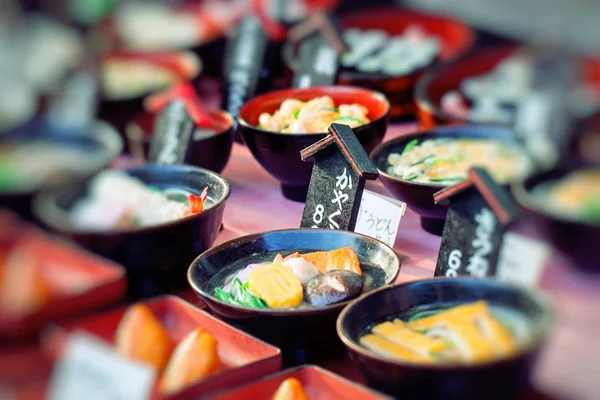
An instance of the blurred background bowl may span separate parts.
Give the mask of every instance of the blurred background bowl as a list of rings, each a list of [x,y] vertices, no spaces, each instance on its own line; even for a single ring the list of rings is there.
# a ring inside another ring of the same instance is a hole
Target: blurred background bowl
[[[220,110],[206,110],[211,118],[211,125],[207,127],[197,127],[193,135],[193,143],[190,150],[189,158],[186,163],[219,173],[223,170],[229,159],[233,140],[233,118],[227,112]],[[142,113],[133,118],[126,127],[126,134],[129,153],[141,162],[146,162],[154,129],[156,114],[148,113]]]
[[[52,230],[59,233],[92,252],[115,261],[125,267],[128,273],[129,295],[133,297],[151,295],[183,287],[186,281],[185,273],[191,261],[199,254],[212,246],[220,230],[226,201],[230,193],[229,183],[216,173],[203,169],[189,166],[147,165],[126,170],[127,173],[158,189],[180,189],[199,195],[208,186],[208,195],[203,212],[191,216],[155,226],[109,231],[84,230],[73,228],[69,221],[70,211],[76,202],[86,195],[87,185],[74,185],[56,190],[41,193],[34,199],[34,212],[39,220]]]
[[[52,176],[51,180],[43,180],[39,186],[23,188],[0,188],[0,208],[9,208],[25,219],[32,219],[31,204],[34,194],[41,190],[53,188],[63,185],[71,185],[87,179],[108,166],[110,162],[117,158],[122,151],[123,147],[122,139],[112,127],[102,121],[95,121],[87,131],[81,132],[52,129],[48,126],[41,128],[34,126],[27,129],[5,134],[0,136],[0,147],[9,146],[17,148],[39,143],[48,145],[48,154],[46,154],[43,168],[50,166],[57,167],[63,165],[63,160],[54,153],[62,148],[66,150],[72,149],[81,152],[81,159],[79,163],[60,169],[60,175]],[[28,164],[41,161],[33,159],[25,159],[21,162]],[[3,170],[2,174],[12,174],[10,170]],[[27,170],[31,170],[31,167],[27,166]],[[40,170],[35,174],[41,174]]]
[[[143,100],[149,95],[165,89],[178,81],[193,81],[199,74],[202,67],[200,59],[192,53],[175,51],[146,53],[129,51],[116,51],[105,55],[100,66],[102,70],[102,93],[98,113],[99,119],[105,120],[115,127],[125,140],[125,131],[127,123],[135,116],[144,112]],[[124,75],[128,74],[129,80],[125,79],[124,82],[128,82],[132,85],[127,89],[126,84],[112,84],[114,92],[110,92],[105,82],[109,79],[105,70],[107,63],[113,60],[124,63],[129,63],[128,70],[124,69],[120,70]],[[171,79],[160,82],[155,81],[156,75],[146,71],[144,66],[172,74]],[[131,79],[137,75],[139,80]]]
[[[447,210],[447,206],[435,204],[433,198],[434,193],[448,186],[438,184],[414,182],[401,179],[388,173],[390,165],[388,161],[389,155],[395,153],[401,154],[408,142],[414,139],[422,140],[437,138],[475,138],[519,142],[517,134],[509,128],[493,125],[468,125],[460,126],[452,126],[440,127],[429,130],[419,131],[402,136],[383,143],[369,155],[380,172],[380,179],[388,191],[396,198],[407,203],[408,207],[419,215],[422,228],[431,234],[442,235]]]
[[[560,213],[554,213],[544,208],[546,202],[532,192],[541,185],[556,181],[568,174],[577,170],[593,170],[600,174],[600,164],[581,164],[559,166],[554,169],[540,172],[531,176],[523,182],[518,182],[512,185],[512,191],[519,204],[525,211],[527,216],[550,243],[568,257],[572,262],[574,266],[584,271],[596,273],[600,272],[600,265],[598,261],[598,249],[600,249],[600,225],[577,220]]]
[[[452,19],[395,7],[384,8],[365,10],[344,15],[340,18],[343,29],[356,28],[363,30],[383,30],[392,35],[400,35],[408,26],[418,26],[429,36],[435,36],[441,43],[440,55],[433,62],[407,75],[399,76],[392,76],[381,73],[367,73],[341,67],[336,84],[362,87],[383,93],[391,103],[390,118],[401,118],[412,117],[416,111],[413,94],[414,87],[419,77],[428,69],[439,62],[453,59],[469,50],[473,45],[475,38],[475,33],[468,25]],[[298,61],[291,45],[287,45],[284,49],[283,56],[284,60],[293,73],[297,67]]]
[[[351,302],[340,314],[337,321],[337,332],[353,359],[357,363],[370,386],[403,399],[442,399],[446,400],[483,399],[515,399],[529,384],[533,368],[550,329],[552,313],[546,301],[527,289],[515,287],[489,279],[459,278],[447,278],[443,277],[409,282],[380,289]],[[534,341],[531,347],[524,349],[513,357],[489,362],[469,365],[455,364],[440,364],[428,365],[382,357],[359,345],[359,339],[375,324],[388,320],[419,306],[436,306],[445,307],[474,302],[483,299],[492,306],[501,306],[517,312],[524,316],[533,328]]]
[[[265,112],[272,114],[277,109],[285,99],[296,99],[307,101],[316,97],[327,95],[333,98],[336,105],[358,103],[364,106],[369,110],[368,117],[372,122],[353,129],[355,134],[367,153],[377,146],[382,140],[387,128],[390,104],[383,94],[362,88],[339,86],[325,86],[302,89],[288,89],[273,91],[256,97],[250,100],[240,109],[238,127],[246,144],[260,165],[280,182],[283,195],[289,199],[297,201],[305,201],[312,172],[313,163],[301,161],[300,151],[325,137],[327,133],[317,134],[295,134],[271,132],[257,128],[259,115]]]
[[[300,363],[324,358],[343,349],[336,336],[335,327],[335,320],[340,311],[348,301],[321,308],[314,308],[283,310],[271,309],[254,309],[225,303],[214,296],[215,288],[224,286],[224,280],[232,274],[252,263],[272,261],[277,253],[285,255],[298,251],[302,253],[333,250],[343,247],[353,247],[361,263],[382,269],[381,281],[373,280],[376,287],[389,284],[395,280],[400,270],[400,261],[396,253],[390,247],[379,241],[353,232],[323,229],[293,229],[259,233],[246,236],[218,245],[202,254],[194,260],[188,271],[188,280],[192,288],[206,303],[215,312],[227,321],[256,336],[283,349],[284,362]]]

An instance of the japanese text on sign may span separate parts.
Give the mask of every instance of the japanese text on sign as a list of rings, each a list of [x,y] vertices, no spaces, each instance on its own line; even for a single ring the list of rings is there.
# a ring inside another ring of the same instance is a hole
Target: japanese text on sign
[[[352,189],[352,180],[347,171],[346,167],[344,167],[343,173],[336,177],[336,184],[332,194],[331,204],[337,205],[337,209],[330,213],[326,220],[330,224],[327,226],[331,229],[339,229],[339,225],[335,218],[342,214],[342,204],[348,201],[349,195],[343,192],[347,189]],[[311,228],[319,228],[319,224],[323,223],[325,208],[322,204],[317,204],[313,216],[313,220],[314,224]]]

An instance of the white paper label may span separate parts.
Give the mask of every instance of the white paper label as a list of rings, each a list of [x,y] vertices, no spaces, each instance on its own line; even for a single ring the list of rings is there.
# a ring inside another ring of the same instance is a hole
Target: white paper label
[[[366,190],[364,190],[354,231],[377,239],[393,247],[395,242],[401,219],[406,210],[406,203]]]
[[[496,278],[500,280],[527,286],[535,286],[539,280],[543,267],[550,252],[550,248],[546,244],[513,232],[507,232],[504,236],[496,271]]]
[[[55,367],[52,376],[48,399],[53,400],[145,400],[149,398],[157,372],[151,367],[144,364],[129,360],[115,352],[110,346],[88,334],[80,332],[76,332],[70,336],[66,351]]]

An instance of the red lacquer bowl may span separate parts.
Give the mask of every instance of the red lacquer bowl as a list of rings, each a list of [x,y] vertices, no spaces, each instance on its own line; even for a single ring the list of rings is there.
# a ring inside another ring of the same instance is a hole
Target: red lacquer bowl
[[[233,119],[230,114],[222,110],[207,110],[212,122],[208,127],[199,127],[198,131],[194,133],[188,164],[207,169],[219,173],[223,170],[229,159],[233,140],[232,134],[233,126]],[[153,133],[156,115],[152,113],[142,113],[133,118],[126,127],[126,135],[129,152],[141,162],[146,162]],[[203,134],[203,131],[213,130],[213,134]]]
[[[281,372],[232,390],[205,397],[206,399],[217,400],[256,400],[271,399],[278,388],[285,379],[290,378],[295,378],[301,383],[309,398],[323,400],[356,399],[366,400],[385,399],[391,398],[357,384],[319,367],[309,365],[307,366],[302,366]]]
[[[112,60],[125,60],[138,61],[172,72],[175,77],[175,81],[191,81],[197,77],[202,69],[202,65],[200,59],[192,53],[188,52],[159,52],[147,53],[128,51],[115,51],[104,56],[103,61]],[[132,91],[130,95],[109,96],[102,88],[102,96],[99,108],[98,115],[99,119],[106,121],[113,125],[123,136],[127,122],[137,115],[144,111],[143,104],[144,98],[148,95],[164,89],[171,84],[163,86],[156,85],[143,89]]]
[[[452,115],[442,110],[441,101],[443,95],[451,91],[459,90],[461,82],[467,78],[485,74],[491,72],[500,62],[513,54],[518,50],[518,46],[513,44],[506,44],[486,48],[469,54],[453,62],[444,65],[423,75],[416,84],[415,91],[415,99],[417,107],[417,115],[421,128],[428,129],[442,125],[471,123],[467,119]],[[582,59],[579,63],[581,78],[584,82],[598,87],[598,91],[600,94],[600,60]]]
[[[368,73],[344,69],[340,71],[337,84],[363,87],[382,92],[389,100],[391,104],[390,117],[395,118],[409,117],[414,115],[415,109],[413,94],[414,86],[423,72],[438,62],[453,59],[469,50],[474,43],[475,33],[468,25],[453,19],[421,13],[395,7],[393,8],[382,8],[354,13],[342,16],[341,21],[343,28],[375,29],[384,30],[392,35],[401,34],[409,25],[416,25],[420,27],[429,35],[437,37],[441,42],[441,54],[435,62],[408,75],[395,77],[379,73]],[[297,61],[293,59],[292,50],[289,46],[285,52],[284,56],[290,69],[295,70]]]
[[[43,260],[39,267],[49,291],[49,300],[36,310],[28,313],[11,314],[7,309],[0,309],[0,338],[21,339],[37,331],[44,324],[105,306],[117,301],[125,295],[126,287],[125,270],[118,265],[84,251],[66,242],[50,237],[33,227],[20,222],[7,212],[1,212],[0,217],[0,233],[2,244],[13,246],[26,245],[29,252],[35,257]]]
[[[294,134],[271,132],[257,128],[259,115],[264,112],[273,113],[284,100],[293,98],[305,101],[321,96],[327,95],[332,97],[336,105],[343,104],[359,103],[369,110],[368,117],[372,122],[354,129],[355,134],[368,153],[378,145],[382,140],[387,128],[390,103],[383,94],[375,91],[354,87],[335,86],[325,86],[303,89],[287,89],[270,92],[251,99],[240,110],[238,119],[240,132],[253,155],[265,170],[281,182],[282,192],[286,198],[297,201],[305,201],[312,170],[312,163],[301,161],[300,151],[325,137],[326,133],[312,134]]]
[[[165,327],[173,343],[178,343],[191,331],[199,326],[203,328],[217,339],[219,355],[223,366],[222,370],[182,391],[170,396],[164,396],[160,394],[155,383],[152,399],[187,399],[244,383],[278,371],[281,367],[281,355],[280,350],[230,326],[188,303],[174,296],[165,296],[144,301],[144,302]],[[116,329],[126,310],[126,306],[119,309],[49,328],[42,340],[44,349],[51,358],[57,359],[64,350],[69,333],[79,330],[89,333],[110,344],[114,343]]]

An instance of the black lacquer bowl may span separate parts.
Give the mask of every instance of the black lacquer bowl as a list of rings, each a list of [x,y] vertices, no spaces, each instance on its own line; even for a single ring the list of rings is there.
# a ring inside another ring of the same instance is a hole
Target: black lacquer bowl
[[[168,223],[147,227],[110,231],[75,230],[69,223],[69,211],[86,193],[86,185],[75,185],[57,190],[42,193],[34,199],[34,211],[37,217],[51,229],[69,238],[86,249],[117,262],[127,269],[129,284],[129,293],[132,297],[152,295],[185,286],[186,276],[185,272],[193,259],[199,254],[212,246],[221,227],[225,204],[230,192],[229,183],[216,173],[207,170],[189,166],[146,165],[141,167],[125,170],[129,174],[160,189],[177,188],[199,195],[207,185],[209,189],[205,209],[200,213]]]
[[[233,119],[230,114],[222,110],[207,110],[212,122],[206,127],[197,127],[192,137],[189,159],[186,163],[220,173],[225,167],[230,157],[233,140],[232,132],[233,128]],[[153,134],[155,122],[157,118],[156,114],[146,112],[138,115],[130,121],[126,128],[126,134],[129,152],[141,162],[146,162]]]
[[[543,298],[526,289],[515,287],[489,279],[461,278],[434,278],[396,285],[378,290],[352,302],[342,311],[337,320],[337,332],[371,386],[403,399],[442,399],[446,400],[495,399],[515,399],[520,392],[528,389],[531,373],[550,328],[552,313],[548,304]],[[501,306],[521,313],[533,328],[533,344],[510,358],[470,365],[448,364],[426,365],[413,362],[394,360],[380,356],[360,346],[358,340],[373,325],[397,316],[419,306],[446,306],[477,301],[483,299],[491,305]]]
[[[600,172],[600,165],[577,163],[573,165],[567,165],[534,174],[523,182],[512,184],[512,191],[520,206],[525,209],[526,214],[553,245],[570,259],[576,267],[584,271],[598,273],[600,269],[598,254],[600,247],[600,225],[577,220],[543,208],[545,202],[543,198],[539,198],[532,192],[541,185],[556,181],[575,170],[592,169]]]
[[[188,273],[188,279],[191,286],[211,309],[230,322],[258,337],[283,349],[286,362],[299,363],[318,360],[344,350],[335,333],[335,320],[340,311],[348,301],[322,308],[313,308],[284,310],[268,309],[255,309],[233,305],[215,298],[215,288],[223,286],[225,279],[237,271],[252,263],[272,261],[277,252],[285,255],[298,251],[302,253],[337,249],[343,247],[353,247],[365,272],[373,276],[373,288],[384,286],[393,282],[399,273],[400,261],[395,252],[385,244],[369,237],[352,232],[323,229],[292,229],[259,233],[246,236],[218,245],[202,254],[191,264]]]
[[[439,127],[431,130],[419,131],[385,142],[378,146],[370,155],[380,173],[380,178],[386,188],[394,197],[407,203],[407,205],[421,217],[421,226],[428,232],[438,235],[442,235],[447,210],[447,206],[435,204],[433,198],[434,193],[446,187],[444,185],[406,181],[387,172],[389,167],[388,156],[393,153],[401,153],[410,140],[416,139],[420,142],[427,139],[440,138],[486,138],[510,141],[518,141],[517,134],[508,128],[494,125],[463,125],[461,126],[453,126]]]
[[[240,110],[239,117],[239,129],[245,142],[256,159],[266,171],[280,181],[283,194],[286,198],[297,201],[305,201],[308,189],[313,163],[301,161],[300,151],[325,137],[326,133],[312,134],[295,134],[272,132],[257,128],[259,115],[264,112],[272,113],[277,110],[284,100],[293,98],[305,101],[321,96],[327,95],[333,98],[336,105],[358,103],[364,106],[369,110],[368,117],[372,122],[353,129],[358,139],[368,153],[382,141],[387,127],[390,104],[382,93],[360,88],[339,86],[326,86],[302,89],[289,89],[274,91],[256,97],[247,102]]]
[[[105,168],[121,153],[123,146],[123,140],[112,127],[105,123],[98,121],[92,124],[88,132],[77,132],[52,129],[48,126],[39,127],[34,126],[30,129],[2,135],[0,139],[0,146],[8,145],[16,147],[33,143],[47,143],[51,147],[57,146],[62,148],[76,150],[81,152],[81,164],[67,169],[61,169],[61,174],[48,181],[43,182],[40,186],[30,187],[26,189],[4,190],[0,189],[0,208],[8,208],[16,212],[23,218],[28,220],[32,218],[32,199],[38,191],[57,187],[83,181]],[[61,160],[55,158],[58,166]]]

